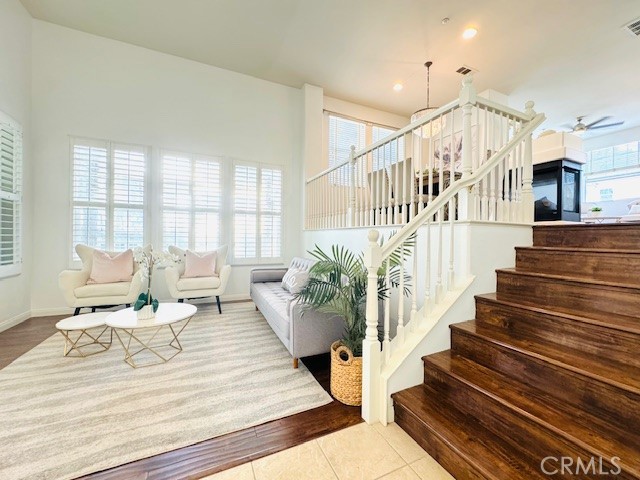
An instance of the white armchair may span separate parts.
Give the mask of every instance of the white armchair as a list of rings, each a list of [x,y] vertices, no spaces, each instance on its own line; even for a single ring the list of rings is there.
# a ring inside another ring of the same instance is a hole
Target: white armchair
[[[185,271],[185,261],[186,251],[174,246],[169,246],[169,252],[179,257],[181,261],[165,269],[165,277],[170,295],[181,303],[186,299],[191,299],[215,296],[220,315],[221,313],[220,295],[223,295],[229,280],[231,270],[231,266],[227,264],[227,258],[228,246],[224,245],[215,250],[217,252],[216,261],[216,272],[219,276],[190,278],[182,278]]]
[[[138,297],[142,289],[142,272],[138,269],[138,264],[134,262],[134,274],[130,282],[125,282],[94,284],[87,284],[91,272],[94,248],[80,244],[76,246],[76,251],[82,262],[82,270],[65,270],[59,274],[59,287],[68,306],[75,309],[74,315],[78,315],[82,308],[90,308],[95,312],[96,308],[105,308],[120,305],[130,306]],[[111,251],[107,253],[114,255]]]

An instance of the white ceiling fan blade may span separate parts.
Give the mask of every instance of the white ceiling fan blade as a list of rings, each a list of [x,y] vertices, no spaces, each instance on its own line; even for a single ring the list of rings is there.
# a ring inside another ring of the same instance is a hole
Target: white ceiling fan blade
[[[592,128],[596,125],[611,118],[611,116],[605,116],[587,125],[586,126],[587,129]]]
[[[620,121],[622,122],[619,122],[592,127],[588,128],[590,129],[598,129],[611,127],[620,125],[624,124],[624,121]]]

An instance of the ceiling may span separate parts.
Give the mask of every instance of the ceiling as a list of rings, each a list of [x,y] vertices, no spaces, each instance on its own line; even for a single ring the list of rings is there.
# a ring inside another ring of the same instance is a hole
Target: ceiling
[[[634,37],[620,27],[640,16],[639,0],[447,0],[168,0],[21,0],[35,18],[294,87],[307,83],[322,86],[327,95],[407,116],[425,104],[424,60],[431,60],[431,104],[438,106],[456,97],[462,77],[454,71],[463,64],[478,70],[473,79],[479,91],[490,88],[509,95],[512,106],[521,109],[528,99],[536,101],[536,110],[547,113],[546,128],[557,128],[566,123],[575,123],[575,116],[586,115],[585,124],[605,115],[613,115],[612,121],[626,120],[621,129],[640,126],[640,37]],[[462,30],[471,23],[480,30],[475,38],[466,42],[461,37]],[[401,93],[391,90],[396,81],[405,84]],[[598,134],[608,133],[616,129],[603,129]],[[440,21],[445,17],[451,18],[446,25]]]

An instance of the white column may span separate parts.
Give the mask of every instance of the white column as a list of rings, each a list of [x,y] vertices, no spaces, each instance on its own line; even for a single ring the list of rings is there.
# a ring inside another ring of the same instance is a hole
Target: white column
[[[382,263],[381,247],[378,243],[379,234],[378,230],[371,230],[368,235],[369,244],[365,252],[365,262],[368,272],[366,311],[366,331],[363,343],[362,402],[362,417],[367,423],[372,424],[378,421],[380,417],[380,408],[387,408],[380,405],[380,386],[381,360],[380,343],[378,339],[378,270]]]

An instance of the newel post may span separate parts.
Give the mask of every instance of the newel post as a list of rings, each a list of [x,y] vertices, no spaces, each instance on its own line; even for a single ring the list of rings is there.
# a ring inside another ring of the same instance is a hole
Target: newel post
[[[375,230],[370,230],[368,236],[369,243],[365,252],[365,263],[368,273],[366,308],[366,327],[365,338],[363,342],[362,403],[362,416],[365,421],[370,424],[377,422],[380,417],[380,402],[381,346],[378,337],[378,270],[382,263],[382,251],[378,242],[379,232]]]
[[[472,152],[473,148],[472,129],[472,117],[473,109],[477,101],[477,94],[472,82],[473,80],[472,75],[465,75],[462,81],[462,88],[460,92],[459,104],[462,109],[462,178],[464,179],[472,174]],[[471,192],[467,188],[459,192],[458,220],[474,220],[473,216],[475,210]]]
[[[534,197],[532,184],[533,180],[532,147],[532,134],[530,134],[525,137],[524,154],[524,159],[522,179],[522,208],[523,216],[522,221],[525,223],[534,223]],[[534,101],[528,101],[525,105],[525,113],[531,121],[535,117],[536,113],[533,109],[534,105]]]
[[[355,146],[351,144],[350,152],[349,175],[349,196],[348,215],[347,224],[350,228],[355,226],[355,206],[356,195],[355,184],[356,180],[355,157]]]

